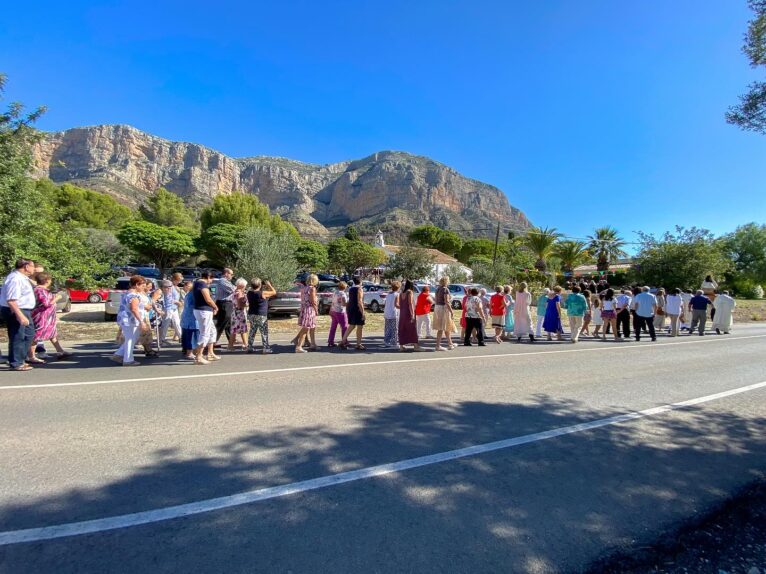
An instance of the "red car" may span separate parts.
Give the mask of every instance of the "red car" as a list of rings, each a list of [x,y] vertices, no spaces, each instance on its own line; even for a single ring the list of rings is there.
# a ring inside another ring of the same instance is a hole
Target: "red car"
[[[80,302],[99,303],[104,301],[107,299],[109,291],[108,289],[101,288],[88,291],[79,289],[72,287],[67,288],[72,302]]]

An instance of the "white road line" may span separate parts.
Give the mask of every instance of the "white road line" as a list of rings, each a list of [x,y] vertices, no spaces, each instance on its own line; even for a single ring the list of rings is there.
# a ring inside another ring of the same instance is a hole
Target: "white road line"
[[[667,342],[653,345],[616,343],[612,346],[607,347],[585,348],[579,347],[562,350],[524,352],[518,353],[501,353],[484,355],[450,356],[441,355],[436,357],[357,362],[255,370],[223,372],[207,372],[202,373],[165,376],[57,383],[49,383],[0,386],[0,391],[64,387],[102,385],[195,379],[206,379],[226,377],[319,370],[324,370],[395,364],[455,361],[483,360],[497,358],[522,358],[528,356],[552,354],[581,353],[630,349],[658,349],[669,346],[725,342],[766,337],[766,334],[722,338],[716,337],[700,340]],[[192,367],[190,362],[188,365],[178,365]]]
[[[153,510],[92,520],[19,530],[0,532],[0,546],[54,539],[95,533],[153,523],[234,507],[376,477],[513,447],[644,418],[669,412],[766,387],[766,381],[684,401],[531,434],[366,468],[359,469],[293,483]]]

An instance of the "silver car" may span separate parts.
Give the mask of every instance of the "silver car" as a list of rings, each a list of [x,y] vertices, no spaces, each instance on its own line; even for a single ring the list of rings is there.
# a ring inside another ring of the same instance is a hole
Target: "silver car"
[[[115,288],[110,290],[107,298],[105,302],[104,319],[106,321],[115,321],[117,316],[123,295],[129,289],[130,281],[130,277],[122,277],[117,279]],[[144,278],[152,284],[152,290],[158,289],[158,284],[154,279]]]

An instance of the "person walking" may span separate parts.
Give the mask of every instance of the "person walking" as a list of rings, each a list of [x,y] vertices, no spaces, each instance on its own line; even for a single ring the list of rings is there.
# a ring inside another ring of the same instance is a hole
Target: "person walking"
[[[431,328],[431,309],[435,302],[433,297],[430,292],[430,287],[426,284],[417,296],[415,308],[416,322],[416,330],[419,338],[425,335],[425,337],[430,339],[432,337]]]
[[[57,327],[57,312],[56,305],[61,297],[61,293],[55,294],[50,291],[52,279],[50,274],[42,272],[35,275],[36,286],[34,292],[36,304],[31,314],[35,330],[34,342],[30,347],[27,362],[31,364],[45,364],[44,360],[38,358],[35,353],[37,343],[50,341],[57,351],[57,359],[61,360],[72,356],[65,351],[58,340]]]
[[[464,300],[464,305],[466,325],[463,341],[463,346],[472,346],[471,339],[473,332],[476,331],[478,346],[485,346],[484,339],[484,331],[483,326],[486,319],[482,302],[479,296],[479,290],[474,287],[470,289],[469,295]]]
[[[613,289],[609,288],[604,293],[603,301],[601,303],[601,317],[604,323],[607,327],[611,326],[616,341],[620,341],[622,340],[616,326],[616,303]],[[606,340],[606,331],[603,336],[603,340]]]
[[[318,278],[316,274],[310,274],[306,281],[306,285],[301,292],[301,307],[298,324],[301,328],[296,338],[295,349],[295,353],[304,353],[307,351],[303,347],[303,343],[308,335],[310,345],[310,350],[314,351],[318,349],[315,338],[316,323],[316,319],[318,312],[318,298],[316,288],[318,282]]]
[[[621,290],[620,294],[616,296],[615,301],[616,322],[617,330],[621,332],[623,338],[629,338],[631,333],[630,325],[631,315],[630,311],[632,299],[630,290],[626,288]]]
[[[130,278],[128,291],[122,296],[117,316],[117,321],[122,333],[122,344],[111,356],[112,360],[124,366],[136,366],[140,364],[134,359],[134,352],[139,340],[141,333],[149,328],[146,318],[146,309],[143,299],[142,294],[146,281],[142,276],[134,275]]]
[[[654,316],[654,324],[655,332],[662,332],[665,326],[666,310],[666,292],[664,288],[659,288],[655,297],[657,304],[656,312]]]
[[[221,360],[214,352],[214,345],[217,338],[214,316],[218,315],[219,309],[210,292],[209,286],[212,281],[212,277],[209,271],[203,271],[199,279],[195,281],[193,288],[194,314],[199,330],[196,349],[194,353],[196,365],[206,365],[211,361]],[[206,350],[207,357],[202,356]]]
[[[581,292],[586,301],[586,308],[585,313],[583,317],[583,323],[582,327],[580,331],[580,336],[587,335],[585,336],[590,336],[589,328],[592,320],[592,303],[591,299],[592,293],[588,289],[581,286]]]
[[[232,282],[233,274],[233,270],[229,268],[224,268],[221,277],[218,279],[215,292],[215,299],[217,310],[215,314],[215,325],[216,333],[214,342],[217,344],[221,335],[225,333],[227,339],[230,338],[230,331],[233,308],[232,298],[235,288]]]
[[[400,296],[401,282],[395,280],[390,282],[390,290],[386,297],[384,307],[384,346],[388,348],[393,347],[398,347],[399,300]]]
[[[665,299],[664,312],[670,323],[669,328],[669,335],[676,338],[679,334],[680,321],[683,314],[683,300],[681,296],[681,289],[675,288],[666,295]]]
[[[174,332],[174,338],[179,338],[181,330],[180,323],[179,306],[180,294],[173,282],[169,280],[164,280],[160,282],[161,294],[159,302],[163,312],[163,316],[160,325],[160,335],[159,339],[162,345],[168,346],[170,343],[167,338],[169,328],[172,327]]]
[[[366,320],[363,299],[363,291],[361,285],[361,280],[358,275],[352,278],[353,284],[349,289],[348,295],[347,314],[349,324],[343,337],[340,347],[344,349],[348,349],[348,338],[352,331],[356,330],[356,343],[355,347],[358,351],[367,349],[362,343],[363,330]]]
[[[698,335],[704,337],[707,318],[707,307],[714,305],[708,297],[704,295],[702,289],[696,291],[696,294],[690,299],[689,308],[692,315],[692,319],[690,329],[690,335],[696,329],[698,328]]]
[[[537,302],[537,318],[536,325],[535,336],[539,338],[542,336],[542,328],[547,308],[547,304],[550,292],[550,288],[544,288],[542,294],[538,297]]]
[[[256,334],[260,333],[263,354],[271,354],[272,352],[269,341],[268,306],[269,300],[276,295],[276,291],[268,280],[263,281],[258,277],[251,279],[251,289],[247,292],[248,308],[248,319],[249,329],[247,353],[255,353],[255,338]]]
[[[247,345],[246,336],[248,332],[248,325],[247,314],[248,304],[247,291],[248,282],[243,278],[238,278],[235,284],[235,289],[231,297],[232,305],[232,311],[228,350],[233,352],[238,334],[241,340],[241,346],[242,350],[247,350]]]
[[[729,291],[724,290],[721,294],[717,295],[713,303],[715,314],[713,322],[713,327],[718,335],[722,334],[729,334],[733,323],[733,312],[736,307],[736,301],[730,296]]]
[[[563,327],[561,321],[561,298],[560,294],[562,290],[561,286],[556,286],[549,292],[546,304],[546,311],[544,316],[543,329],[547,334],[547,340],[552,341],[551,335],[556,332],[557,340],[562,340]]]
[[[510,341],[512,338],[515,325],[514,313],[515,303],[512,293],[512,285],[506,285],[503,289],[506,305],[505,320],[503,330],[503,335],[506,340]]]
[[[328,335],[328,348],[335,348],[335,337],[339,327],[341,338],[348,326],[348,321],[346,312],[346,308],[348,301],[347,285],[345,281],[340,281],[337,286],[331,298],[330,314],[331,322],[330,329]]]
[[[28,371],[33,368],[26,362],[29,349],[34,339],[35,333],[35,328],[32,316],[32,311],[36,305],[33,285],[30,279],[34,271],[35,266],[33,261],[23,258],[16,261],[14,269],[6,278],[0,293],[0,315],[6,323],[9,343],[8,363],[13,371]]]
[[[502,341],[502,335],[505,323],[505,316],[507,312],[508,303],[503,291],[503,287],[498,284],[495,288],[495,292],[490,298],[489,307],[492,326],[495,334],[494,339],[496,343],[500,344]]]
[[[681,319],[680,320],[681,324],[680,328],[687,331],[691,332],[691,328],[692,314],[690,310],[690,304],[691,300],[694,295],[693,291],[691,289],[687,289],[681,293],[681,297],[683,302]]]
[[[591,324],[594,326],[593,337],[598,339],[600,334],[600,329],[602,328],[603,324],[601,301],[600,297],[596,294],[591,295]]]
[[[399,299],[399,312],[398,335],[399,349],[401,353],[407,350],[406,345],[412,344],[415,351],[422,351],[419,342],[416,323],[414,287],[411,280],[407,279],[404,282],[403,289]]]
[[[190,280],[184,283],[182,290],[184,294],[183,299],[184,303],[180,318],[181,334],[181,351],[186,359],[194,360],[194,350],[197,346],[199,331],[198,323],[194,315],[194,295],[192,291],[193,284]]]
[[[635,333],[635,340],[640,341],[642,331],[645,326],[648,330],[649,334],[652,341],[656,341],[655,317],[658,306],[656,297],[650,293],[650,287],[644,286],[639,294],[633,297],[632,308],[635,313],[636,324]]]
[[[446,336],[447,344],[446,350],[452,350],[454,346],[451,339],[451,334],[456,331],[456,327],[454,323],[452,306],[451,302],[452,298],[448,287],[449,283],[449,277],[445,276],[440,278],[438,287],[435,294],[434,322],[433,327],[436,332],[436,351],[444,351],[445,349],[441,344],[442,338]]]
[[[513,310],[514,322],[514,327],[513,332],[516,337],[518,343],[520,343],[523,337],[529,337],[530,342],[535,342],[535,337],[532,331],[532,325],[530,312],[530,308],[532,304],[532,295],[528,290],[528,286],[526,282],[521,282],[517,291]]]
[[[582,293],[579,286],[576,285],[572,287],[571,292],[567,298],[566,305],[570,328],[571,336],[571,341],[573,344],[577,343],[583,327],[585,314],[588,308],[588,301]]]

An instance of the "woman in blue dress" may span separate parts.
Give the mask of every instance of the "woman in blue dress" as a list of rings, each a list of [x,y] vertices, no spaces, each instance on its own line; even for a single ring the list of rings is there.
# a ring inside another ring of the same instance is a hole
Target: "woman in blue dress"
[[[561,308],[560,304],[561,300],[560,294],[563,289],[559,286],[555,286],[548,296],[547,305],[543,324],[543,328],[547,335],[547,340],[552,340],[551,334],[556,333],[558,340],[562,340],[562,336],[563,330],[561,320]]]
[[[515,327],[514,322],[514,300],[512,296],[512,288],[509,284],[504,287],[504,294],[507,305],[506,308],[504,330],[506,339],[510,340]]]

